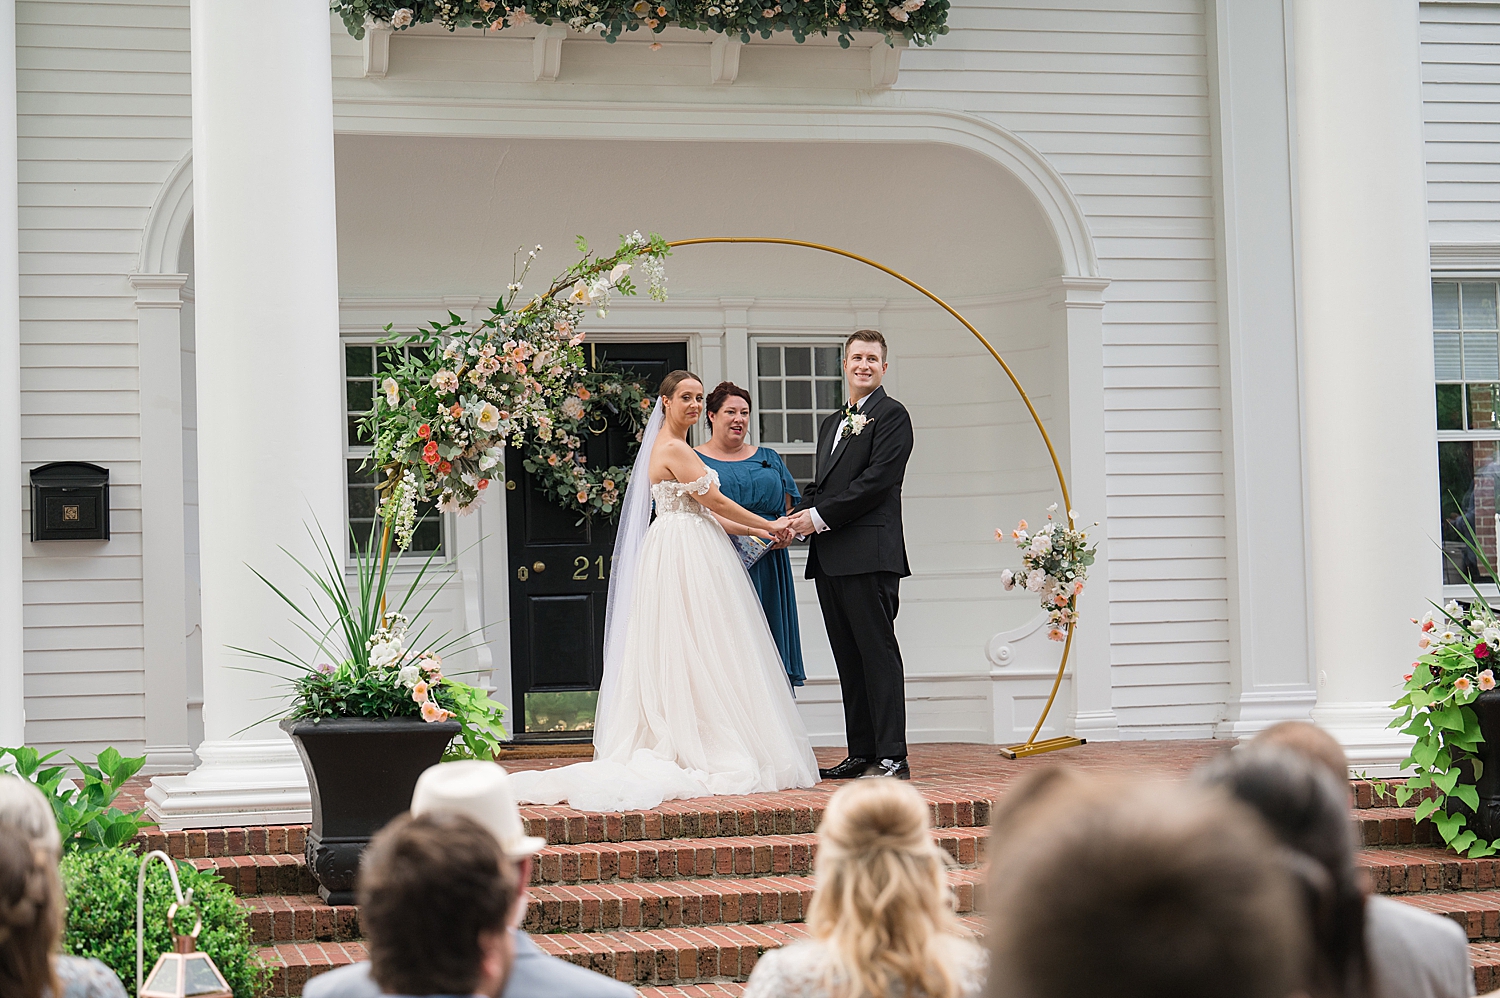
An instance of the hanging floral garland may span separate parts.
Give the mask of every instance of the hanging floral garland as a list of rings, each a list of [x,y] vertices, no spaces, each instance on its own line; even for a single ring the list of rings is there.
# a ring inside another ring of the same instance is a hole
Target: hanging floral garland
[[[402,551],[410,545],[420,502],[434,499],[442,512],[470,513],[481,505],[488,487],[503,476],[502,447],[524,447],[529,439],[549,443],[560,423],[572,426],[568,398],[578,399],[575,387],[585,376],[581,323],[586,306],[606,315],[612,294],[636,294],[629,272],[639,263],[652,298],[666,300],[663,258],[671,252],[660,236],[644,237],[638,231],[622,237],[617,251],[597,257],[580,237],[577,244],[583,257],[542,292],[517,309],[513,306],[541,246],[530,251],[504,297],[474,329],[456,313],[411,335],[394,335],[387,340],[404,359],[384,380],[365,426],[375,443],[369,462],[386,470],[379,513]]]
[[[788,31],[799,44],[809,35],[836,35],[842,47],[848,48],[854,31],[879,31],[889,39],[901,36],[918,45],[930,44],[948,31],[946,20],[950,0],[642,0],[456,0],[331,0],[329,8],[340,16],[353,38],[362,39],[368,24],[378,24],[400,30],[422,23],[439,23],[452,31],[461,26],[487,30],[532,23],[563,24],[579,32],[597,32],[611,43],[624,32],[644,29],[660,34],[668,25],[722,34],[748,42],[753,34],[769,39],[774,32]]]
[[[589,468],[583,448],[588,436],[604,433],[612,422],[624,429],[638,445],[630,447],[626,460],[632,461],[651,411],[652,399],[620,370],[606,369],[581,373],[561,402],[550,427],[529,436],[524,451],[523,466],[533,477],[533,483],[558,505],[587,517],[602,515],[615,522],[631,469],[629,465]]]

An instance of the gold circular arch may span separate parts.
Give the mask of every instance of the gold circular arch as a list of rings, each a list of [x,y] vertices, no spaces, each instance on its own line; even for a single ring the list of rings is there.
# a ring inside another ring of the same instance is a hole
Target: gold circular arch
[[[776,237],[700,237],[667,242],[673,248],[710,244],[770,244],[802,247],[845,257],[883,272],[922,294],[954,318],[970,332],[1001,367],[1024,403],[1046,447],[1057,478],[1069,527],[1074,527],[1072,508],[1065,476],[1052,441],[1030,398],[1014,372],[995,348],[979,330],[955,309],[934,293],[893,269],[856,253],[816,242]],[[1077,623],[1076,619],[1068,630],[1059,667],[1045,706],[1026,742],[1001,749],[1002,754],[1013,759],[1083,744],[1083,740],[1066,736],[1036,742],[1036,738],[1052,707],[1064,676]]]

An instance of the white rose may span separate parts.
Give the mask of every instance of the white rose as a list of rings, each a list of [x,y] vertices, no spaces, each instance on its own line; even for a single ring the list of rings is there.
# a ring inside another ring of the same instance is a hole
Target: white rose
[[[1043,570],[1039,569],[1034,569],[1027,574],[1025,583],[1026,589],[1037,594],[1041,592],[1045,583],[1047,576]]]
[[[1031,553],[1040,555],[1049,551],[1051,546],[1050,536],[1046,533],[1038,533],[1032,540],[1030,548]]]
[[[1000,575],[1000,580],[1004,589],[1008,591],[1014,589],[1015,574],[1011,569],[1004,569]]]
[[[402,8],[394,12],[391,19],[391,26],[398,29],[407,27],[411,25],[414,18],[414,14],[412,10],[407,8]]]
[[[398,661],[403,650],[400,643],[395,641],[388,642],[378,642],[370,648],[370,662],[373,667],[383,669]]]
[[[398,679],[400,683],[408,688],[414,687],[422,678],[422,671],[420,666],[416,664],[409,664],[401,668],[398,673]]]
[[[498,449],[491,449],[482,453],[479,460],[479,466],[481,470],[488,470],[497,466],[500,462],[500,457]]]
[[[921,8],[924,4],[926,0],[904,0],[902,7],[909,12],[913,12]]]
[[[909,15],[906,9],[902,6],[894,6],[888,9],[889,15],[894,19],[903,23],[909,21]]]

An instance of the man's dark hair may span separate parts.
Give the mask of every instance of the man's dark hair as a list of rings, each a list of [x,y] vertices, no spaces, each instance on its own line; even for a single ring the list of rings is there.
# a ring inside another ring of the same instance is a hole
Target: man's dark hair
[[[481,934],[503,931],[518,890],[511,863],[505,860],[493,835],[467,817],[449,814],[430,814],[415,818],[403,814],[374,836],[362,858],[358,886],[361,925],[367,940],[372,976],[385,993],[407,995],[469,995],[475,993],[482,970]]]
[[[888,359],[888,350],[886,340],[880,331],[870,329],[862,329],[854,331],[845,341],[845,355],[855,342],[866,342],[879,344],[881,355],[883,361]]]
[[[1185,786],[1146,788],[1083,786],[1078,780],[1054,780],[1018,813],[1009,813],[992,838],[989,896],[992,956],[988,998],[1202,998],[1287,998],[1304,982],[1307,929],[1294,880],[1273,841],[1252,811],[1221,795]]]

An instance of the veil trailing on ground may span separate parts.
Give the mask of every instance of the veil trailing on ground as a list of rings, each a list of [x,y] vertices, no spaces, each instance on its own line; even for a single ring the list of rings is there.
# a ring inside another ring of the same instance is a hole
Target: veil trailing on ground
[[[643,432],[639,450],[633,466],[622,505],[612,561],[607,595],[603,657],[603,673],[595,713],[595,733],[603,730],[611,718],[611,710],[616,707],[621,663],[634,595],[639,554],[651,519],[652,491],[649,469],[653,446],[664,420],[662,403],[660,397]]]

